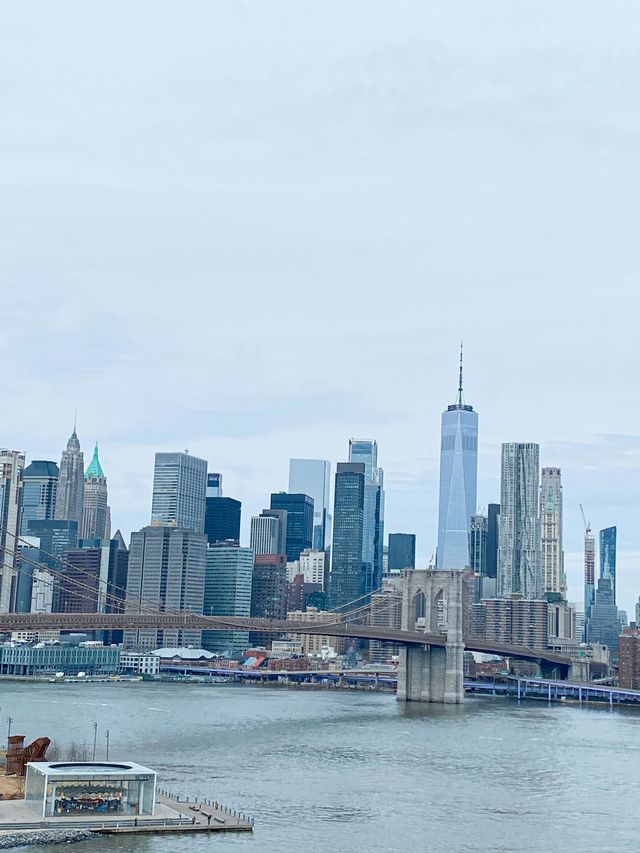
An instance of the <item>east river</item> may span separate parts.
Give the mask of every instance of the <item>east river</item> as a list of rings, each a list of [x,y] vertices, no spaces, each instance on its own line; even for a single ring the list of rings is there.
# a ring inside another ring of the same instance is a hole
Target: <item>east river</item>
[[[66,849],[99,853],[180,853],[208,851],[295,853],[410,851],[614,851],[638,849],[640,829],[640,713],[625,710],[581,709],[574,706],[496,699],[470,699],[462,707],[402,706],[389,694],[176,684],[38,684],[1,681],[0,686],[2,725],[9,714],[14,719],[12,731],[33,738],[45,734],[61,742],[82,741],[92,746],[94,720],[99,726],[97,758],[104,760],[104,729],[111,730],[111,759],[133,760],[157,770],[160,785],[183,795],[209,797],[255,817],[254,835],[169,835],[104,837]],[[29,850],[61,850],[42,846]]]

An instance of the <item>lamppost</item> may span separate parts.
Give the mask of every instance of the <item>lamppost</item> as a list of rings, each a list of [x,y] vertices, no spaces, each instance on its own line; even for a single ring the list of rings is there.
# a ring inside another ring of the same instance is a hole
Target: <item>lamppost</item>
[[[93,745],[92,762],[93,760],[95,763],[96,755],[97,737],[98,723],[94,721],[93,726],[94,732]]]
[[[108,729],[105,731],[106,745],[106,761],[108,761],[109,757],[109,753],[110,733]]]
[[[9,741],[11,729],[11,727],[13,720],[11,716],[10,715],[7,719],[8,724],[7,739],[7,751],[9,747]]]

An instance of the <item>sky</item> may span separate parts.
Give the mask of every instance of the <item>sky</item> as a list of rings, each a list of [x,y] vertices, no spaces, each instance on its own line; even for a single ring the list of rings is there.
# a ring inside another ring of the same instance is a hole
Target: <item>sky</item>
[[[386,483],[386,530],[416,532],[420,565],[426,565],[436,541],[440,412],[456,398],[458,342],[465,341],[465,398],[480,412],[479,507],[499,499],[500,444],[504,441],[539,441],[542,464],[563,468],[566,560],[572,601],[581,599],[582,503],[594,529],[618,525],[618,604],[631,612],[640,593],[640,403],[637,392],[640,261],[637,234],[640,152],[638,102],[640,10],[635,0],[506,3],[502,0],[274,1],[203,0],[91,3],[23,0],[4,6],[0,31],[0,252],[3,402],[0,412],[0,444],[36,458],[59,459],[78,409],[78,431],[88,462],[96,439],[109,484],[113,523],[127,533],[149,522],[154,452],[188,449],[224,474],[225,494],[242,499],[245,533],[250,515],[267,506],[270,492],[287,488],[288,457],[346,459],[349,437],[376,438]]]

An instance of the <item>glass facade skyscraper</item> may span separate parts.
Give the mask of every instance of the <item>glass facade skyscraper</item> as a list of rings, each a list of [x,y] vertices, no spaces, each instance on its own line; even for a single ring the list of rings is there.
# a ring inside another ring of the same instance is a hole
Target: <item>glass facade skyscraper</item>
[[[313,546],[314,550],[324,550],[331,538],[330,491],[331,463],[326,460],[291,458],[289,465],[289,482],[288,491],[292,494],[307,494],[314,500],[314,517]]]
[[[388,567],[389,571],[401,571],[404,569],[415,569],[416,542],[416,538],[415,534],[400,533],[391,533],[388,538]]]
[[[519,594],[526,599],[536,599],[542,597],[543,588],[541,570],[541,538],[539,508],[539,445],[532,443],[504,443],[502,447],[501,486],[501,507],[499,519],[499,536],[497,582],[497,591],[499,598]]]
[[[306,494],[296,493],[279,492],[271,494],[270,506],[271,510],[285,510],[287,514],[286,525],[286,546],[287,560],[291,562],[298,560],[301,552],[312,547],[313,539],[314,515],[314,503],[312,498]]]
[[[207,547],[204,599],[204,615],[250,617],[252,594],[252,583],[254,564],[254,551],[250,548],[221,543]],[[246,650],[249,644],[249,631],[203,631],[202,640],[204,648],[219,654],[239,655]]]
[[[487,528],[486,551],[486,576],[492,578],[496,578],[497,574],[498,533],[498,521],[500,513],[500,505],[493,503],[488,505],[487,512]]]
[[[241,521],[241,501],[228,497],[206,497],[205,523],[204,530],[210,545],[217,542],[232,541],[239,545]]]
[[[363,563],[363,538],[365,495],[365,463],[359,463],[338,463],[335,479],[335,491],[333,532],[329,594],[331,608],[341,607],[365,594],[365,573]]]
[[[376,440],[365,440],[349,439],[349,462],[363,464],[365,477],[364,484],[363,556],[364,585],[363,594],[368,594],[382,587],[382,569],[384,534],[384,473],[377,463],[378,448]]]
[[[478,416],[471,406],[464,403],[462,384],[462,363],[461,359],[457,402],[450,406],[442,413],[441,430],[438,542],[436,556],[436,569],[463,570],[470,565],[469,536],[471,516],[476,512]]]
[[[26,535],[29,521],[53,519],[55,512],[56,495],[59,472],[58,466],[54,461],[40,460],[34,460],[24,469],[23,476],[22,508],[21,521],[21,534]]]
[[[488,518],[482,514],[476,514],[471,517],[469,538],[470,542],[470,560],[469,567],[473,573],[485,576],[486,572]]]
[[[617,534],[617,528],[614,526],[600,530],[599,534],[600,558],[600,571],[599,575],[600,579],[609,579],[611,583],[611,588],[614,604],[616,601],[616,556]]]
[[[152,505],[152,523],[171,524],[179,528],[202,533],[204,529],[207,462],[189,454],[179,453],[156,453],[155,460]]]

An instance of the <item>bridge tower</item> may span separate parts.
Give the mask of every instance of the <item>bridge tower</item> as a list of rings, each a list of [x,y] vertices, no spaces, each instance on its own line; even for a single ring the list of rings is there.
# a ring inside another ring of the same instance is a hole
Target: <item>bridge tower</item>
[[[464,698],[463,677],[463,662],[462,571],[429,569],[425,570],[404,570],[402,577],[402,630],[421,630],[428,634],[441,634],[445,640],[444,646],[401,646],[399,659],[397,697],[398,701],[414,701],[453,704],[462,703]]]

